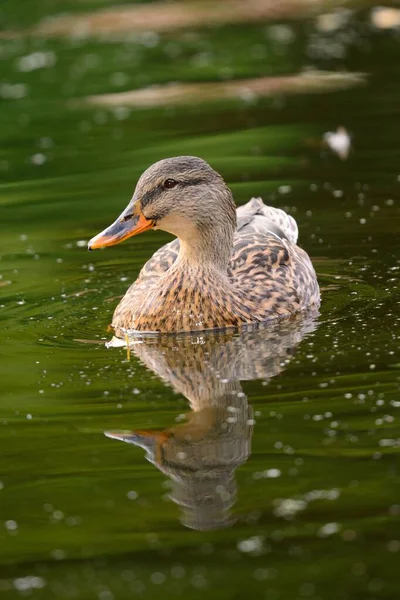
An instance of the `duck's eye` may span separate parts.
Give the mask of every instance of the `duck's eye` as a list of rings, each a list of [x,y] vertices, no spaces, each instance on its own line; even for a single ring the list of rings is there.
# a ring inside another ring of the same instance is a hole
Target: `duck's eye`
[[[171,189],[175,187],[178,183],[178,182],[172,179],[168,179],[163,183],[164,188]]]

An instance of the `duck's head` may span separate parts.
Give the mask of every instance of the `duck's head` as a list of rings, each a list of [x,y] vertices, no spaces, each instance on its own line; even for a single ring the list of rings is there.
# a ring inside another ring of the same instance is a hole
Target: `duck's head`
[[[162,160],[154,164],[145,171],[139,180],[130,203],[114,223],[90,240],[87,248],[91,250],[113,245],[149,229],[161,229],[179,237],[181,241],[191,247],[204,245],[212,237],[227,238],[228,243],[232,244],[232,238],[236,223],[236,212],[231,193],[221,176],[202,159],[195,157],[182,156]]]

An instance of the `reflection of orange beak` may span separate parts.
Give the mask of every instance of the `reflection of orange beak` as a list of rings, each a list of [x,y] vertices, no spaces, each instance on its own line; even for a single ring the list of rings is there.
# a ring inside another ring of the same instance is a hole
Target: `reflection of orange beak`
[[[88,249],[92,250],[117,244],[148,229],[153,228],[155,224],[153,221],[146,219],[141,210],[138,202],[130,203],[120,216],[114,223],[90,240],[88,244]]]
[[[120,432],[110,431],[106,431],[104,432],[107,437],[130,443],[143,448],[152,456],[151,460],[157,464],[161,464],[163,459],[162,454],[163,445],[172,435],[173,437],[172,429],[166,429],[161,431],[157,430],[141,430]]]

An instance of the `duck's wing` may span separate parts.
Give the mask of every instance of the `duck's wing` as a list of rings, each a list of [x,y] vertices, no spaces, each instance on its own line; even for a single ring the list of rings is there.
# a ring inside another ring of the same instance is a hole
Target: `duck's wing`
[[[307,253],[297,245],[298,230],[296,221],[282,210],[264,205],[261,199],[256,198],[238,209],[238,227],[234,239],[234,246],[228,269],[228,275],[233,285],[246,300],[249,306],[251,299],[254,303],[254,314],[266,315],[274,311],[280,315],[292,313],[305,307],[319,304],[319,289],[314,269]]]
[[[272,232],[281,238],[285,238],[296,245],[298,236],[298,229],[296,221],[289,215],[279,208],[271,207],[264,204],[261,198],[252,198],[249,202],[237,209],[237,234],[262,233]]]

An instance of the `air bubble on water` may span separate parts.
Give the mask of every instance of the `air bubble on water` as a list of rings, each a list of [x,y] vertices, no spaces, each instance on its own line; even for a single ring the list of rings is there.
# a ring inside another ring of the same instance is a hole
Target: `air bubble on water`
[[[63,519],[64,517],[64,513],[60,510],[56,510],[52,513],[52,517],[55,521],[59,521]]]
[[[185,575],[185,569],[183,566],[179,565],[176,565],[171,568],[171,576],[176,579],[182,579]]]
[[[250,88],[244,87],[238,91],[238,95],[241,100],[246,104],[254,104],[257,99],[257,96]]]
[[[145,32],[140,35],[140,41],[145,47],[152,48],[157,46],[159,42],[159,35],[154,31],[147,31],[149,32]]]
[[[254,571],[253,575],[256,580],[261,581],[268,579],[268,569],[266,568],[258,568]]]
[[[201,574],[196,574],[191,578],[191,582],[194,587],[199,588],[204,588],[207,584],[205,577]]]
[[[6,521],[5,522],[5,528],[9,531],[15,531],[18,529],[18,525],[16,521],[14,520],[8,520]]]
[[[13,585],[18,591],[25,592],[35,589],[43,589],[46,585],[46,581],[42,577],[32,576],[28,576],[24,577],[20,577],[13,580]]]
[[[237,543],[237,549],[241,552],[248,554],[260,554],[263,552],[264,540],[263,536],[255,536],[250,538],[242,540]]]
[[[120,106],[121,107],[116,107],[113,109],[113,113],[116,119],[120,121],[125,120],[129,117],[131,112],[129,108]]]
[[[66,554],[64,550],[60,549],[55,549],[51,551],[51,557],[55,559],[56,560],[62,560],[65,558]]]
[[[327,537],[334,534],[338,532],[340,528],[340,524],[339,524],[335,522],[331,522],[324,525],[317,531],[317,535],[320,537]]]
[[[395,448],[400,447],[400,438],[396,439],[386,438],[379,440],[379,446],[382,447],[391,447]]]
[[[400,551],[400,541],[398,540],[390,540],[388,543],[388,551],[394,553],[396,553]]]
[[[46,155],[45,155],[42,153],[34,153],[36,154],[32,155],[30,159],[32,164],[39,166],[43,165],[47,160]]]
[[[275,516],[284,518],[288,519],[292,518],[298,512],[306,509],[308,503],[303,500],[299,499],[286,498],[288,499],[277,499],[274,503],[275,509],[274,507],[273,513]]]
[[[277,478],[281,476],[281,472],[279,469],[275,468],[271,468],[266,470],[263,472],[265,478]]]
[[[116,72],[111,75],[110,79],[111,85],[115,86],[116,87],[121,87],[126,86],[129,80],[129,78],[127,74],[122,72]]]
[[[101,600],[114,600],[114,596],[112,592],[109,590],[107,589],[103,589],[99,591],[98,595],[98,599]]]
[[[303,498],[309,502],[319,500],[337,500],[340,496],[340,490],[336,488],[325,490],[313,490],[304,494]]]
[[[353,541],[356,539],[357,535],[356,531],[352,530],[346,530],[342,532],[342,537],[344,541]]]
[[[21,72],[29,72],[40,69],[45,68],[49,68],[53,67],[56,63],[56,56],[54,52],[48,51],[38,51],[22,57],[18,59],[17,64],[17,69]]]
[[[288,194],[290,193],[292,189],[290,185],[282,185],[278,187],[278,193],[284,195]]]
[[[82,519],[78,516],[76,517],[71,516],[67,517],[65,521],[68,526],[71,527],[78,525],[81,523]]]
[[[320,421],[324,419],[324,415],[320,414],[316,414],[318,415],[315,415],[311,418],[315,421]]]
[[[288,44],[294,41],[295,37],[295,32],[289,25],[283,24],[277,24],[275,25],[271,25],[266,29],[266,33],[269,38],[274,41],[283,44]]]
[[[10,84],[8,83],[2,83],[0,86],[0,95],[3,99],[7,99],[16,100],[24,98],[28,95],[28,88],[25,84],[21,83]]]
[[[53,147],[53,140],[49,137],[43,137],[39,139],[39,144],[40,148],[45,149],[49,149]]]

